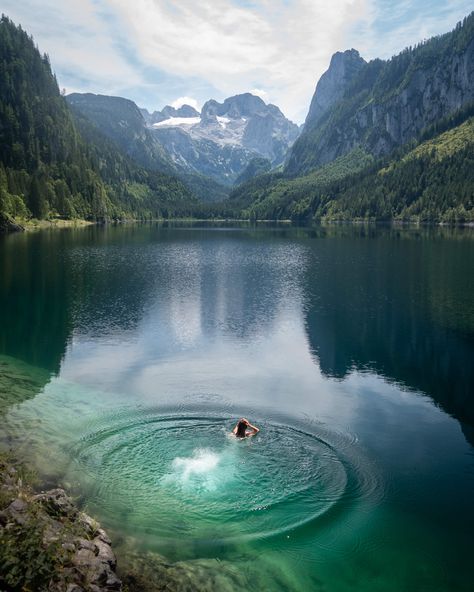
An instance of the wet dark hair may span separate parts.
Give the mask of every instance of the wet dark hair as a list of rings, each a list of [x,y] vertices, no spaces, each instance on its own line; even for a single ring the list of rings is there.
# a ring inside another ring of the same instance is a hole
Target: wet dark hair
[[[237,427],[236,436],[239,437],[245,437],[246,435],[247,422],[246,422],[243,420],[239,420]]]

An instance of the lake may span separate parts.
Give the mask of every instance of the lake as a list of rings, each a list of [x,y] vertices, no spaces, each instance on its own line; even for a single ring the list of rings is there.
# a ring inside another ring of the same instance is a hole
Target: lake
[[[46,231],[0,237],[0,435],[3,448],[11,446],[34,465],[44,486],[64,485],[109,531],[120,559],[138,553],[159,553],[191,573],[197,589],[239,590],[244,586],[267,591],[472,591],[474,534],[474,230],[381,228],[358,226],[312,228],[149,224]],[[240,442],[228,434],[241,415],[260,427],[258,436]]]

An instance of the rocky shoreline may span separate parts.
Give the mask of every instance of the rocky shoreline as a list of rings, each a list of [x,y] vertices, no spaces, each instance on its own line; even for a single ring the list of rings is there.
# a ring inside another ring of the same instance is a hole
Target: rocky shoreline
[[[247,575],[236,568],[233,563],[217,557],[171,562],[156,552],[140,552],[130,547],[120,549],[118,562],[108,535],[96,520],[80,509],[62,487],[36,492],[34,474],[15,457],[0,453],[0,592],[198,592],[233,591],[248,586]],[[259,573],[251,580],[259,584]]]
[[[119,592],[123,590],[122,583],[116,573],[117,560],[111,546],[111,541],[98,522],[77,508],[72,500],[63,489],[54,489],[36,494],[28,483],[28,474],[24,468],[6,459],[0,459],[0,590],[7,592],[27,590],[45,590],[53,592]]]
[[[14,220],[4,213],[0,212],[0,234],[2,233],[17,232],[21,232],[25,230],[24,227],[19,224]]]

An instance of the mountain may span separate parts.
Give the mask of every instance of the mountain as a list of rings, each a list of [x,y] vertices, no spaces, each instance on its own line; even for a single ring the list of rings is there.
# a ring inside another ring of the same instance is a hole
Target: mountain
[[[87,122],[78,121],[59,92],[57,82],[52,73],[48,56],[40,54],[30,36],[4,16],[0,19],[0,219],[14,218],[78,217],[95,220],[129,217],[156,217],[172,215],[187,215],[195,201],[185,186],[177,179],[166,174],[148,171],[138,166],[125,156],[112,141],[107,139]]]
[[[343,52],[337,52],[332,56],[328,70],[323,74],[317,84],[305,122],[305,128],[315,127],[314,126],[335,102],[342,98],[349,85],[355,77],[366,64],[365,60],[361,58],[357,50],[353,49]]]
[[[204,201],[219,201],[227,198],[229,192],[215,181],[172,160],[157,136],[153,133],[153,129],[147,126],[147,120],[151,122],[154,117],[161,117],[162,113],[191,113],[192,107],[186,106],[177,110],[167,106],[161,114],[149,114],[145,109],[139,109],[133,101],[124,98],[88,93],[72,93],[66,97],[68,103],[74,111],[85,117],[101,132],[116,143],[119,148],[139,165],[150,170],[178,177],[196,197]]]
[[[291,150],[287,165],[281,174],[267,173],[250,180],[233,191],[229,199],[241,217],[272,219],[287,218],[307,222],[323,220],[399,220],[403,221],[461,223],[474,221],[474,12],[449,33],[426,41],[387,61],[377,60],[366,63],[355,50],[334,54],[328,70],[318,82],[303,131]]]
[[[178,108],[175,108],[168,105],[164,107],[162,111],[154,111],[151,115],[147,109],[142,108],[140,110],[147,125],[152,125],[166,120],[172,118],[194,118],[192,117],[200,118],[200,113],[192,106],[185,104]]]
[[[75,109],[91,120],[104,134],[116,142],[125,153],[143,166],[152,170],[156,170],[170,174],[176,174],[177,170],[164,149],[154,136],[146,127],[142,113],[133,101],[119,97],[100,95],[89,93],[71,93],[66,98],[67,102]]]
[[[257,177],[233,191],[230,201],[243,218],[260,219],[289,219],[302,222],[325,221],[349,221],[357,219],[387,221],[463,223],[474,222],[474,107],[446,121],[446,131],[437,134],[435,127],[426,132],[427,138],[411,143],[390,158],[377,160],[359,148],[305,175],[291,178],[282,174],[278,175],[270,174]]]
[[[222,104],[212,100],[206,102],[200,114],[191,105],[184,105],[177,109],[167,105],[162,111],[150,113],[145,109],[139,109],[132,101],[116,97],[75,93],[67,96],[68,102],[97,125],[106,135],[115,140],[128,155],[145,167],[177,175],[204,201],[225,199],[228,195],[221,185],[232,185],[253,159],[259,156],[268,159],[274,167],[283,162],[291,145],[299,134],[298,126],[287,120],[278,108],[249,93],[228,98]]]
[[[268,173],[271,169],[271,163],[268,159],[261,157],[256,157],[252,159],[244,170],[235,181],[235,185],[239,185],[248,181],[263,174]]]
[[[450,33],[433,38],[403,52],[387,61],[376,59],[367,63],[353,50],[333,56],[329,69],[322,77],[317,86],[303,132],[292,148],[286,169],[289,175],[304,174],[339,157],[359,147],[376,158],[388,154],[396,148],[416,138],[427,127],[474,101],[474,14],[471,14]]]
[[[149,127],[168,152],[175,164],[180,167],[209,176],[222,183],[231,185],[255,157],[267,158],[274,167],[283,162],[289,149],[300,133],[297,125],[289,121],[275,105],[267,104],[260,98],[249,93],[229,97],[222,103],[212,100],[205,103],[200,114],[188,106],[183,106],[179,113],[167,107],[160,113],[157,120],[156,112],[147,119]]]

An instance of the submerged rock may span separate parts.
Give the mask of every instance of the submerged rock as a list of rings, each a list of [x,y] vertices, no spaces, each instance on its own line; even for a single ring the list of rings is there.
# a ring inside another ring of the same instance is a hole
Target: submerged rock
[[[174,592],[230,592],[249,588],[251,581],[251,587],[255,590],[263,591],[268,589],[269,573],[257,569],[249,578],[249,572],[238,568],[233,562],[216,558],[204,558],[170,563],[166,558],[154,552],[128,552],[124,557],[123,563],[118,571],[127,592],[155,592],[159,591]],[[271,565],[271,578],[277,584],[277,589],[290,590],[287,579],[279,572],[278,567]]]

